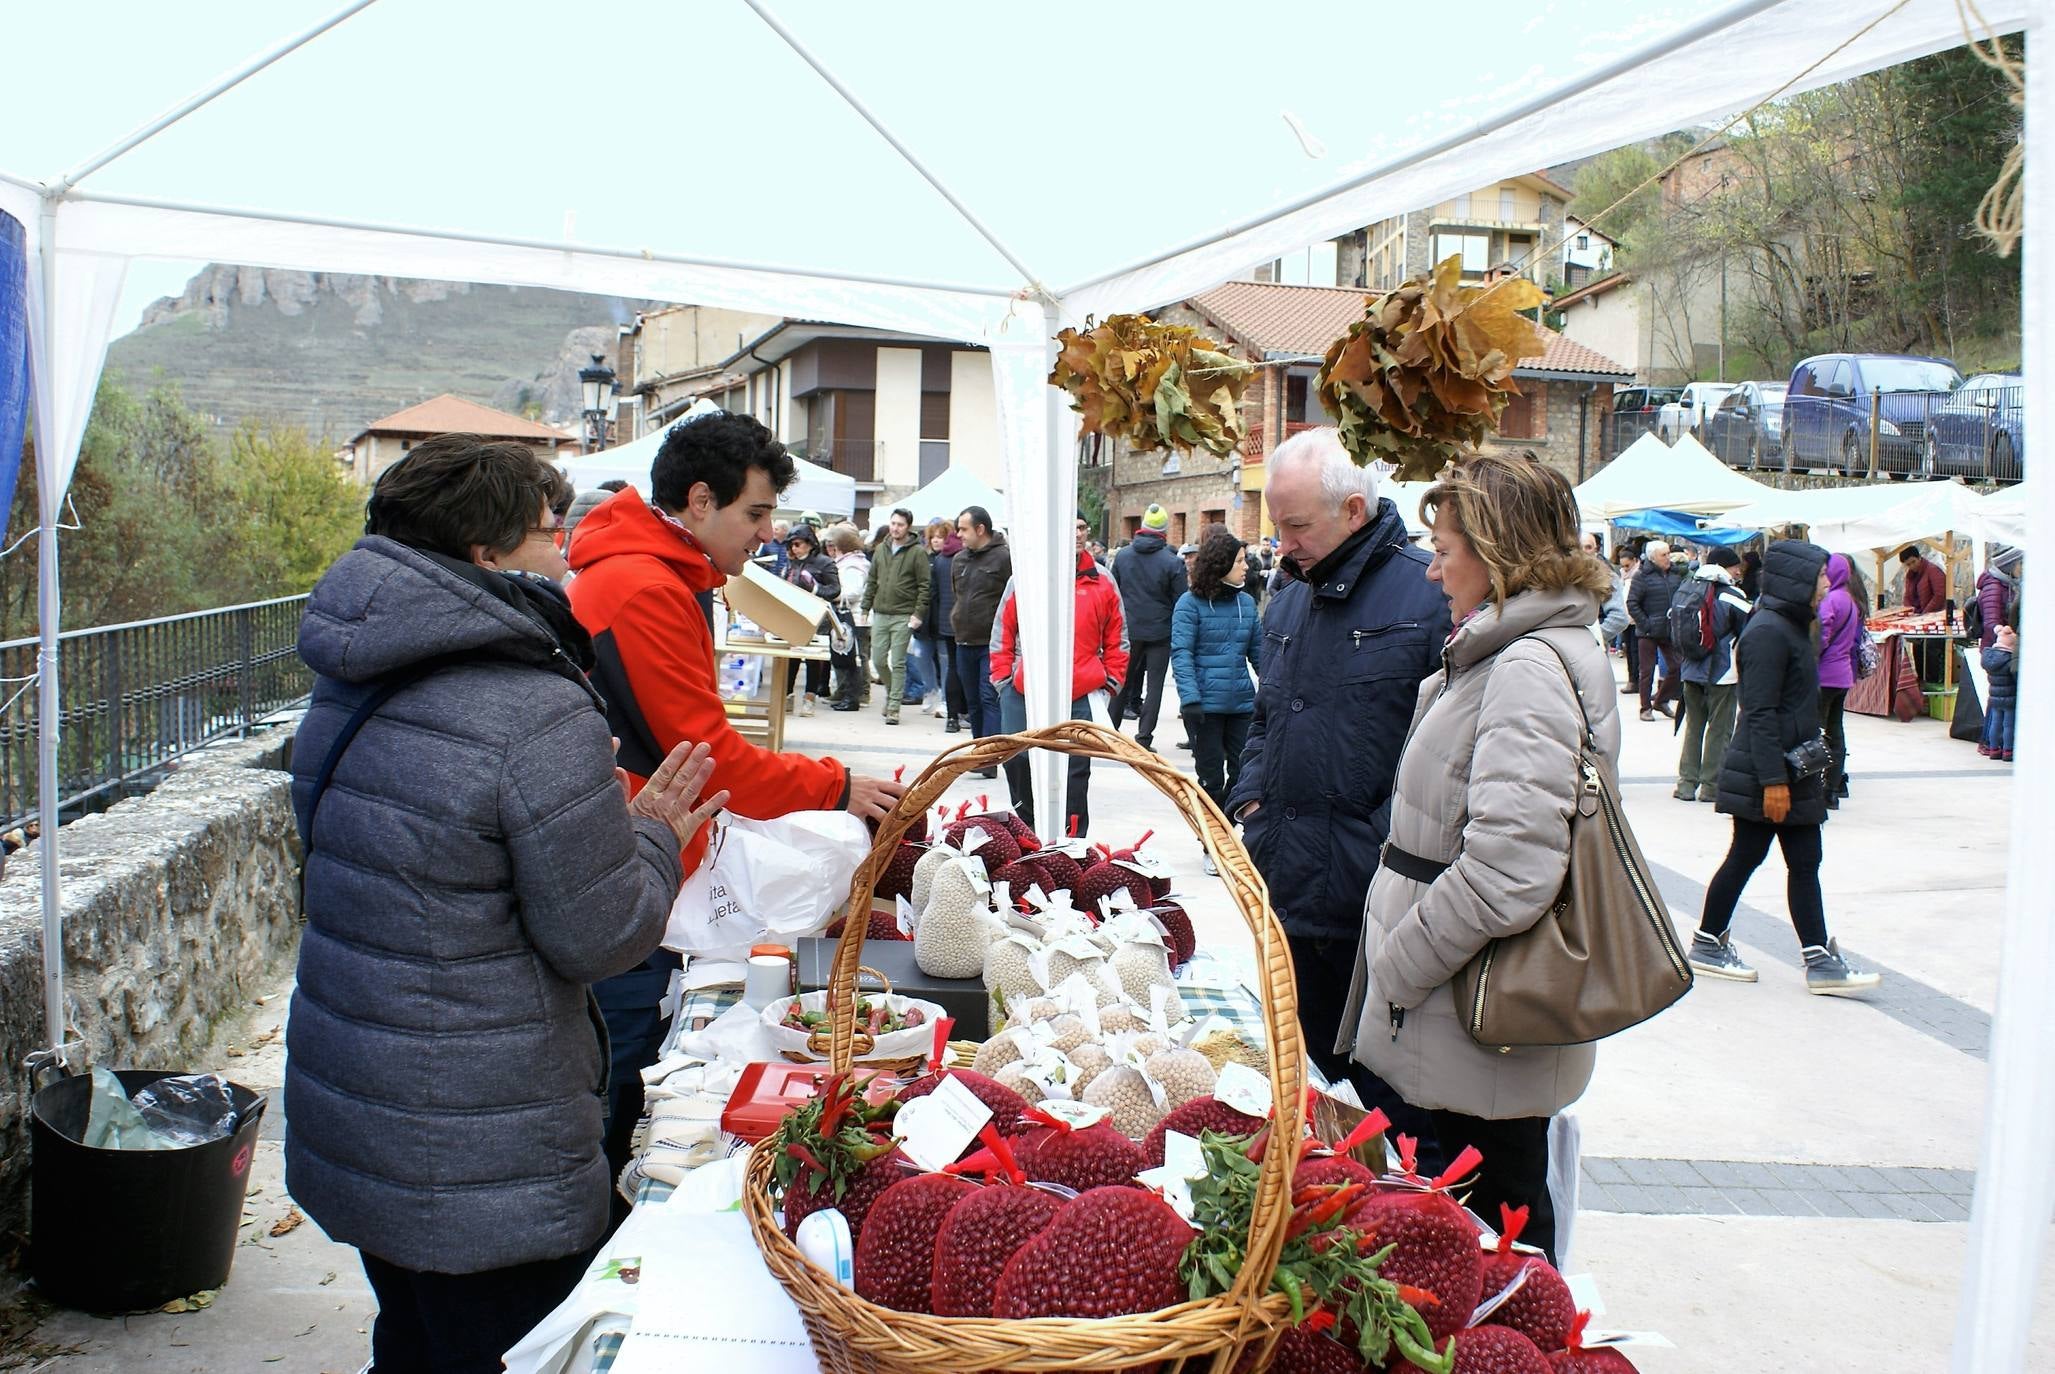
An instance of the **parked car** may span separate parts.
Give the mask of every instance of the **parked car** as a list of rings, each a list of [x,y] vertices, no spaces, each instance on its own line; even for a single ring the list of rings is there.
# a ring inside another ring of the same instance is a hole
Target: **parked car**
[[[1634,385],[1616,388],[1613,394],[1613,414],[1657,413],[1662,406],[1677,399],[1682,393],[1683,387]]]
[[[1786,383],[1779,381],[1749,381],[1740,384],[1723,398],[1705,426],[1706,442],[1713,453],[1730,466],[1758,469],[1766,457],[1775,463],[1780,458],[1782,439],[1782,417]]]
[[[2023,380],[2018,373],[1984,373],[1972,377],[1927,416],[1921,473],[1929,478],[1962,474],[2016,482],[2023,477]]]
[[[1698,433],[1721,400],[1735,389],[1737,384],[1713,382],[1694,382],[1685,386],[1677,399],[1660,407],[1657,423],[1657,435],[1666,443],[1673,444],[1687,432]]]
[[[1794,368],[1787,388],[1783,416],[1783,455],[1785,469],[1830,470],[1858,476],[1871,470],[1870,434],[1873,403],[1877,418],[1876,471],[1903,477],[1917,471],[1923,461],[1925,418],[1962,384],[1961,375],[1950,361],[1929,357],[1876,354],[1828,354],[1805,359]]]

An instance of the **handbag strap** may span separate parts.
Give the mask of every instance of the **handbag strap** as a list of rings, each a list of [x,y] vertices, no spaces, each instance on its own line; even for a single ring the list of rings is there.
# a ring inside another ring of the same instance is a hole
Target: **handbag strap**
[[[1539,631],[1517,637],[1544,644],[1554,655],[1562,668],[1577,701],[1583,723],[1584,747],[1595,755],[1599,752],[1591,715],[1581,684],[1560,648]]]
[[[344,753],[366,722],[398,692],[428,676],[440,664],[430,660],[385,678],[362,700],[334,738],[317,774],[308,800],[302,845],[308,853],[313,849],[315,814]]]

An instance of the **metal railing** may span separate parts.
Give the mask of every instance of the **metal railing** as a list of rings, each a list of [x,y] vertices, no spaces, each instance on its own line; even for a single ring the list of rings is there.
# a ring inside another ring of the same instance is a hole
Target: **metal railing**
[[[309,696],[313,676],[297,656],[297,638],[305,595],[162,618],[65,632],[58,640],[60,806],[66,813],[115,797],[201,745],[246,732],[258,721]],[[9,830],[34,817],[37,803],[37,639],[0,641],[0,672],[10,694],[0,705],[0,830]]]

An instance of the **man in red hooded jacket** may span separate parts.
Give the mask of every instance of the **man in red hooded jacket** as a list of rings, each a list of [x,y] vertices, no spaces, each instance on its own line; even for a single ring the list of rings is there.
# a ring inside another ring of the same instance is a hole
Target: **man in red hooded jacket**
[[[798,810],[845,809],[866,820],[882,819],[905,789],[897,783],[853,774],[835,759],[773,752],[744,739],[730,724],[718,686],[711,614],[713,591],[741,571],[754,549],[769,538],[779,491],[796,476],[793,461],[763,425],[747,416],[715,412],[673,426],[652,465],[652,501],[628,487],[587,513],[579,525],[569,560],[576,575],[568,586],[573,611],[593,640],[597,663],[591,678],[607,702],[609,722],[620,742],[618,757],[635,791],[678,741],[707,742],[712,750],[715,788],[730,791],[729,809],[741,816],[768,820]],[[641,1069],[653,1063],[664,1033],[658,1008],[679,957],[661,949],[644,966],[595,986],[613,1048],[607,1147],[616,1173],[626,1162],[633,1128],[642,1111]],[[684,871],[690,875],[704,857],[707,838],[703,828],[683,850]]]
[[[1118,694],[1127,676],[1129,661],[1122,602],[1111,575],[1095,561],[1087,546],[1089,529],[1081,518],[1075,525],[1077,572],[1075,584],[1074,643],[1071,681],[1072,719],[1093,720],[1090,698],[1097,691]],[[1009,581],[995,625],[990,654],[990,676],[1001,697],[1001,728],[1013,733],[1025,728],[1025,668],[1020,648],[1017,604]],[[1091,760],[1073,756],[1069,764],[1065,813],[1081,836],[1089,829],[1088,786]],[[1021,817],[1033,825],[1033,801],[1027,755],[1018,755],[1004,765],[1012,801]]]

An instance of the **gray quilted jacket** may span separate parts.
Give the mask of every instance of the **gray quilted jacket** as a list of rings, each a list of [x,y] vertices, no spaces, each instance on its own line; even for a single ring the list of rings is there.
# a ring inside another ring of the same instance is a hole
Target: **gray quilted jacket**
[[[607,1221],[610,1181],[601,1146],[607,1048],[586,984],[637,966],[656,946],[681,877],[678,843],[666,825],[630,816],[612,770],[608,726],[588,688],[550,665],[563,662],[555,637],[521,608],[414,550],[382,538],[367,538],[330,568],[313,593],[300,631],[299,652],[318,677],[293,753],[295,803],[304,833],[308,798],[332,740],[377,679],[430,658],[454,660],[392,696],[346,748],[317,812],[305,883],[306,920],[289,1023],[285,1087],[287,1184],[296,1201],[331,1237],[405,1268],[463,1274],[573,1254],[598,1242]]]
[[[1567,870],[1568,818],[1576,801],[1582,714],[1553,643],[1577,675],[1599,748],[1616,763],[1619,746],[1618,694],[1607,659],[1590,631],[1600,606],[1589,592],[1564,590],[1524,592],[1465,621],[1444,651],[1444,670],[1426,681],[1396,776],[1389,841],[1422,859],[1452,863],[1431,886],[1381,866],[1367,894],[1362,942],[1343,1039],[1353,1038],[1353,1055],[1410,1104],[1491,1119],[1549,1116],[1579,1098],[1594,1068],[1593,1046],[1521,1047],[1503,1053],[1474,1044],[1461,1023],[1449,983],[1489,940],[1526,930],[1554,903]],[[1518,638],[1545,631],[1548,645]]]

